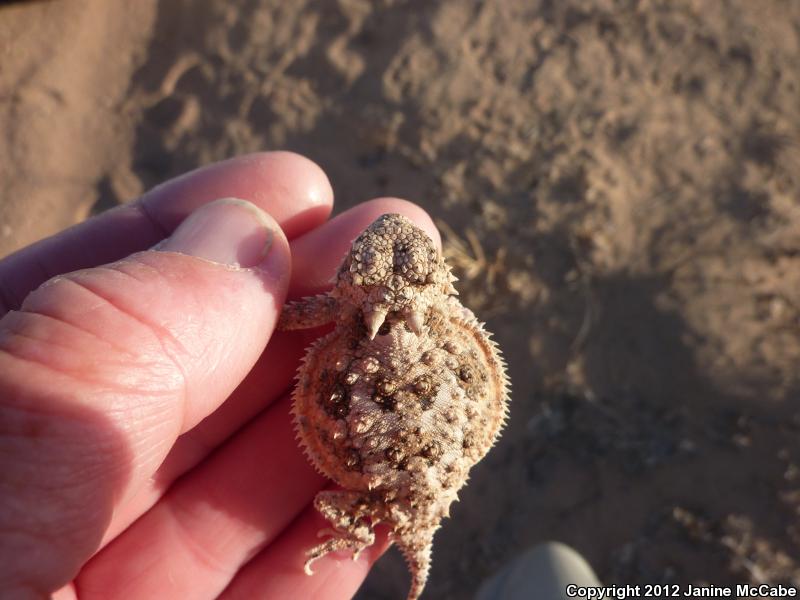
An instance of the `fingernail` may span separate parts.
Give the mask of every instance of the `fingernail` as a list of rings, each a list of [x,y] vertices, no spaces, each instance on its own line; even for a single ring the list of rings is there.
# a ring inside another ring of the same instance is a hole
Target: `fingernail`
[[[258,266],[267,256],[274,237],[274,230],[277,226],[270,216],[250,202],[234,198],[225,198],[216,200],[197,209],[182,222],[171,236],[157,245],[156,250],[182,253],[222,264],[247,268]]]

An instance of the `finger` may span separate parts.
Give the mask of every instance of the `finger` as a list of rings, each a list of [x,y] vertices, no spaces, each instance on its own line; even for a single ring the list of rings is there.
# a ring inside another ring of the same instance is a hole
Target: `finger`
[[[118,509],[104,539],[104,543],[112,539],[156,503],[171,483],[178,477],[196,465],[224,440],[260,411],[266,404],[279,397],[292,383],[300,360],[307,346],[314,338],[316,332],[276,332],[256,365],[232,395],[220,408],[196,427],[181,436],[157,473],[130,502]],[[330,281],[354,238],[378,216],[387,212],[403,214],[413,220],[438,242],[439,236],[429,216],[421,208],[405,200],[393,199],[377,199],[354,207],[320,227],[291,242],[293,269],[300,269],[300,277],[316,277],[322,281]],[[327,271],[321,270],[317,263],[323,262]]]
[[[251,201],[274,217],[290,240],[324,222],[331,210],[333,195],[327,177],[315,163],[299,155],[288,152],[270,152],[247,155],[202,168],[158,186],[137,200],[106,212],[0,260],[0,317],[9,310],[18,308],[28,293],[55,275],[112,262],[152,246],[169,235],[185,217],[197,208],[218,198],[235,197]]]
[[[290,413],[290,398],[286,396],[262,414],[203,464],[177,483],[153,508],[86,565],[75,582],[83,600],[124,598],[129,600],[169,597],[187,599],[216,597],[244,564],[262,548],[274,540],[324,485],[325,479],[313,470],[295,442]]]
[[[264,349],[286,294],[290,265],[288,242],[270,216],[242,200],[209,203],[191,215],[159,249],[136,254],[115,263],[54,278],[29,295],[19,312],[8,313],[0,322],[0,474],[0,531],[10,532],[0,549],[0,579],[48,593],[66,583],[96,548],[117,506],[125,504],[153,475],[178,436],[198,424],[231,394]]]
[[[330,288],[332,279],[355,238],[378,217],[386,213],[399,213],[411,219],[429,235],[439,249],[441,246],[441,239],[437,229],[427,212],[417,205],[402,199],[386,197],[371,200],[339,215],[328,222],[325,227],[312,230],[293,241],[293,271],[289,295],[294,298],[315,294]]]
[[[305,552],[319,543],[318,532],[329,526],[313,507],[308,507],[276,541],[261,552],[240,571],[220,596],[220,600],[232,600],[256,598],[313,598],[317,600],[341,600],[351,598],[362,584],[371,567],[389,546],[387,529],[380,526],[376,529],[376,542],[361,553],[355,561],[348,553],[332,553],[315,560],[311,577],[304,572]]]

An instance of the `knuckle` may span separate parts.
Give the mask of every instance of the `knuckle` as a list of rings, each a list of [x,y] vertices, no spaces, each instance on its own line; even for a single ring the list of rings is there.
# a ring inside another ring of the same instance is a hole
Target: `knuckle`
[[[0,322],[0,351],[39,368],[69,376],[83,383],[101,384],[117,391],[175,391],[185,388],[186,379],[183,361],[185,350],[177,337],[155,318],[148,316],[142,302],[136,301],[142,295],[136,288],[141,286],[140,282],[122,269],[111,266],[57,277],[50,280],[27,297],[20,310],[9,313]]]

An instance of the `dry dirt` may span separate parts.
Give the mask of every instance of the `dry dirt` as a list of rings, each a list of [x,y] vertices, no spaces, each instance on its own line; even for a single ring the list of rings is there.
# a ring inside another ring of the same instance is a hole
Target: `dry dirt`
[[[524,0],[354,1],[183,0],[124,3],[95,2],[14,4],[0,10],[0,255],[122,201],[185,170],[242,152],[283,147],[306,154],[330,173],[339,211],[378,194],[414,199],[439,220],[465,303],[487,320],[509,359],[513,389],[512,421],[499,445],[478,468],[437,540],[428,598],[467,599],[481,580],[522,548],[545,539],[563,540],[583,553],[606,583],[800,583],[800,100],[800,3],[790,0]],[[374,570],[358,597],[396,599],[406,593],[406,573],[399,557],[390,553]]]

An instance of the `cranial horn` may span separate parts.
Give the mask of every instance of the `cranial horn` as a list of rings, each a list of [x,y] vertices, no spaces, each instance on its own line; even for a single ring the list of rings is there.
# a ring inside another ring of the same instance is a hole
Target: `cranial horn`
[[[371,311],[364,313],[364,321],[368,331],[370,339],[374,339],[379,329],[384,322],[388,311],[382,307],[376,307]]]
[[[422,329],[424,324],[424,315],[421,311],[417,310],[411,310],[405,313],[405,320],[411,330],[418,336],[422,333]]]

